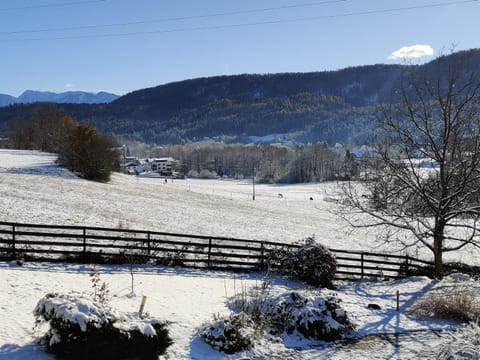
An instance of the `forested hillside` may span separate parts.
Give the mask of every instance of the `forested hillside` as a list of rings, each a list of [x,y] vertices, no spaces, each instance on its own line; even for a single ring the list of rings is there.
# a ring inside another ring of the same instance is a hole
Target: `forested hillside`
[[[404,71],[429,71],[431,63],[420,66],[390,65],[373,65],[326,72],[222,76],[181,81],[129,93],[109,104],[96,105],[76,104],[61,104],[62,108],[77,120],[86,121],[105,132],[110,132],[135,140],[160,144],[178,144],[206,139],[220,140],[227,142],[249,142],[253,139],[266,142],[291,141],[302,143],[324,141],[332,145],[337,142],[360,145],[368,142],[374,132],[372,124],[376,106],[384,102],[391,102],[394,90],[400,88]],[[12,123],[29,117],[36,104],[25,105],[16,105],[0,108],[0,137],[12,133]],[[449,55],[453,59],[459,56],[466,57],[465,65],[475,68],[480,64],[480,49]]]

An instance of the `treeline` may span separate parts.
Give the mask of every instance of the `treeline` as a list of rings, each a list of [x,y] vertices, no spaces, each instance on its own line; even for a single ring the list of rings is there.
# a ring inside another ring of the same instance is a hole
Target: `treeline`
[[[310,143],[325,142],[332,146],[337,142],[358,145],[368,143],[374,131],[371,126],[374,112],[373,106],[354,107],[345,102],[345,98],[341,96],[315,94],[310,92],[302,92],[286,96],[268,97],[264,96],[254,100],[245,100],[228,97],[214,96],[196,107],[192,104],[173,113],[162,108],[156,103],[142,105],[127,102],[96,105],[82,104],[62,104],[62,108],[80,122],[86,122],[106,133],[110,133],[140,142],[160,144],[182,144],[210,140],[234,144],[251,142],[251,136],[263,136],[278,133],[283,139],[297,143]],[[16,104],[0,108],[0,137],[13,136],[12,125],[18,118],[29,118],[38,104]]]
[[[114,140],[88,124],[80,124],[63,110],[53,105],[41,105],[34,109],[30,118],[18,120],[14,123],[13,147],[17,149],[26,149],[57,153],[59,163],[87,180],[109,181],[111,172],[119,169],[119,154]]]
[[[249,74],[200,78],[175,82],[129,93],[108,104],[62,104],[62,108],[80,122],[86,121],[102,131],[145,143],[166,144],[182,144],[207,140],[214,140],[232,144],[252,142],[251,136],[281,135],[286,139],[296,143],[310,143],[325,142],[334,147],[336,142],[358,146],[370,143],[375,133],[375,112],[377,105],[394,103],[406,72],[432,72],[437,59],[429,63],[417,66],[397,65],[378,65],[354,67],[336,71],[255,75]],[[9,135],[12,119],[29,117],[35,104],[18,104],[0,108],[0,138]],[[480,60],[480,49],[448,56],[452,62],[459,57],[466,58],[464,72],[474,71]]]
[[[352,178],[359,171],[354,155],[340,147],[335,149],[324,143],[298,146],[241,144],[227,144],[215,142],[203,142],[194,144],[162,146],[149,146],[138,143],[129,143],[128,148],[128,154],[143,157],[172,157],[179,161],[179,170],[191,177],[221,177],[242,178],[255,176],[258,182],[271,183],[300,183]]]

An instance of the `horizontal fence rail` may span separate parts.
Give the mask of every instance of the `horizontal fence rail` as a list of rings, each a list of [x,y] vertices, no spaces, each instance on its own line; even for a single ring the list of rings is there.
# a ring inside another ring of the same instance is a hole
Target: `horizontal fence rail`
[[[92,263],[142,263],[151,262],[161,265],[175,265],[247,271],[263,271],[268,269],[270,254],[277,249],[300,247],[295,244],[287,244],[276,242],[161,232],[113,228],[74,226],[62,226],[39,224],[25,224],[9,222],[0,222],[0,260],[22,259],[28,261],[54,261]],[[380,254],[371,252],[330,249],[335,255],[338,263],[337,279],[357,279],[367,277],[399,278],[415,272],[423,267],[432,266],[431,262],[413,258],[407,255]]]

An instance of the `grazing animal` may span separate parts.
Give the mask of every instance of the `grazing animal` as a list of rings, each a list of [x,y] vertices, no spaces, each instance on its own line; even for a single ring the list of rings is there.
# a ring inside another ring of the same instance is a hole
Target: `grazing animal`
[[[279,198],[283,198],[283,194],[282,193],[278,193],[278,196]]]

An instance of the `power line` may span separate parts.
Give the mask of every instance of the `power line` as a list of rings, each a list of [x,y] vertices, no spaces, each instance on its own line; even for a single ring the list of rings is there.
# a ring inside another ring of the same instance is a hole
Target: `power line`
[[[0,8],[0,11],[10,11],[25,10],[30,9],[47,8],[62,7],[76,5],[81,5],[95,3],[105,2],[108,0],[82,0],[84,1],[66,2],[49,4],[45,4],[29,5],[16,7],[4,8]]]
[[[177,17],[149,20],[145,20],[126,22],[113,23],[109,24],[89,25],[70,27],[49,28],[43,29],[27,30],[4,32],[0,32],[0,34],[10,35],[12,34],[35,33],[45,32],[64,31],[82,30],[89,29],[126,26],[151,24],[156,23],[181,21],[219,17],[259,13],[298,8],[312,7],[317,6],[336,3],[346,2],[351,0],[326,0],[328,1],[312,2],[292,5],[288,5],[255,9],[240,10],[227,12],[215,13]]]
[[[459,0],[457,1],[451,1],[429,4],[404,7],[362,11],[339,14],[305,17],[287,19],[264,21],[223,25],[203,26],[194,27],[144,31],[87,35],[62,36],[38,38],[6,39],[0,39],[0,42],[13,42],[36,41],[61,40],[83,39],[92,38],[105,38],[143,35],[162,34],[182,32],[189,32],[226,29],[233,28],[250,27],[264,25],[268,25],[303,22],[323,20],[356,16],[361,16],[397,12],[451,6],[472,3],[478,3],[479,0]]]

